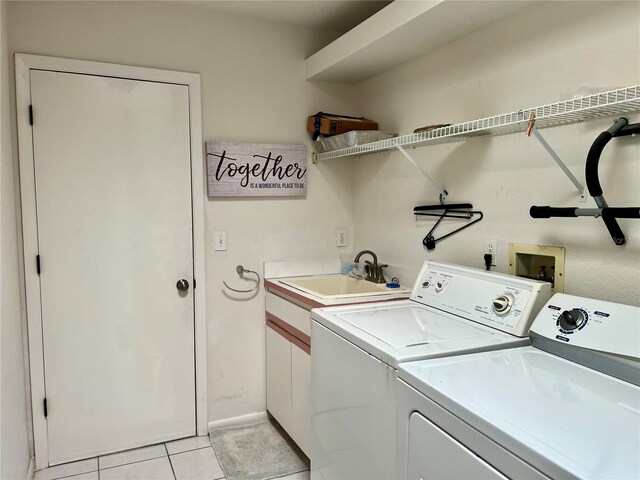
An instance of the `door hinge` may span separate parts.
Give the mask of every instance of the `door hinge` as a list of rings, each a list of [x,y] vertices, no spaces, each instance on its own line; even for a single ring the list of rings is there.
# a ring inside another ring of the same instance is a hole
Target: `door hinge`
[[[37,274],[40,275],[41,273],[41,267],[40,254],[36,255],[36,264]]]
[[[195,290],[196,286],[196,280],[197,279],[193,278],[193,287]]]
[[[33,109],[32,105],[29,105],[29,122],[32,127],[34,123],[33,116]]]
[[[44,413],[44,417],[47,418],[48,416],[48,408],[46,396],[43,401]]]

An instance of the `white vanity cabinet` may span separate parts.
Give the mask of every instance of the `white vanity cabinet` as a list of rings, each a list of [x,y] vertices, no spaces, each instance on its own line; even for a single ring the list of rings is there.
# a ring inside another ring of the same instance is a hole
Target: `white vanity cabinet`
[[[268,291],[266,297],[266,352],[267,374],[267,409],[306,454],[310,455],[311,423],[311,402],[310,311]]]

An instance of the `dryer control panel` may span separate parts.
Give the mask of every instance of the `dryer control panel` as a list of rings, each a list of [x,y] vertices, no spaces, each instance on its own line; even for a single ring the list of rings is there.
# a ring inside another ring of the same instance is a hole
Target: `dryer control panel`
[[[593,350],[636,358],[640,357],[640,307],[631,306],[564,294],[556,293],[547,303],[537,316],[531,330],[537,334],[559,342]]]
[[[551,287],[549,283],[470,268],[432,262],[425,262],[412,291],[411,300],[518,336],[527,336],[532,322],[538,312],[549,298]]]

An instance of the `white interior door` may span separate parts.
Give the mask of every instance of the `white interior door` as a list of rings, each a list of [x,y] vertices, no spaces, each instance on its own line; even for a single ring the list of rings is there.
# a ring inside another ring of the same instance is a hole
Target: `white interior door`
[[[49,463],[53,464],[195,434],[195,392],[192,209],[188,86],[98,76],[31,70],[30,79],[34,115],[33,138],[43,334]],[[190,285],[186,292],[177,291],[177,280],[186,279]]]

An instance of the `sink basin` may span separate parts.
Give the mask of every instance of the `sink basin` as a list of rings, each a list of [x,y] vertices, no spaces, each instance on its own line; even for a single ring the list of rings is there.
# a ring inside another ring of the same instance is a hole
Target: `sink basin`
[[[386,295],[401,293],[409,293],[411,290],[407,288],[387,288],[385,284],[376,284],[362,279],[358,279],[342,275],[322,275],[308,277],[285,279],[281,279],[280,282],[294,288],[318,297],[330,299],[335,298]]]

